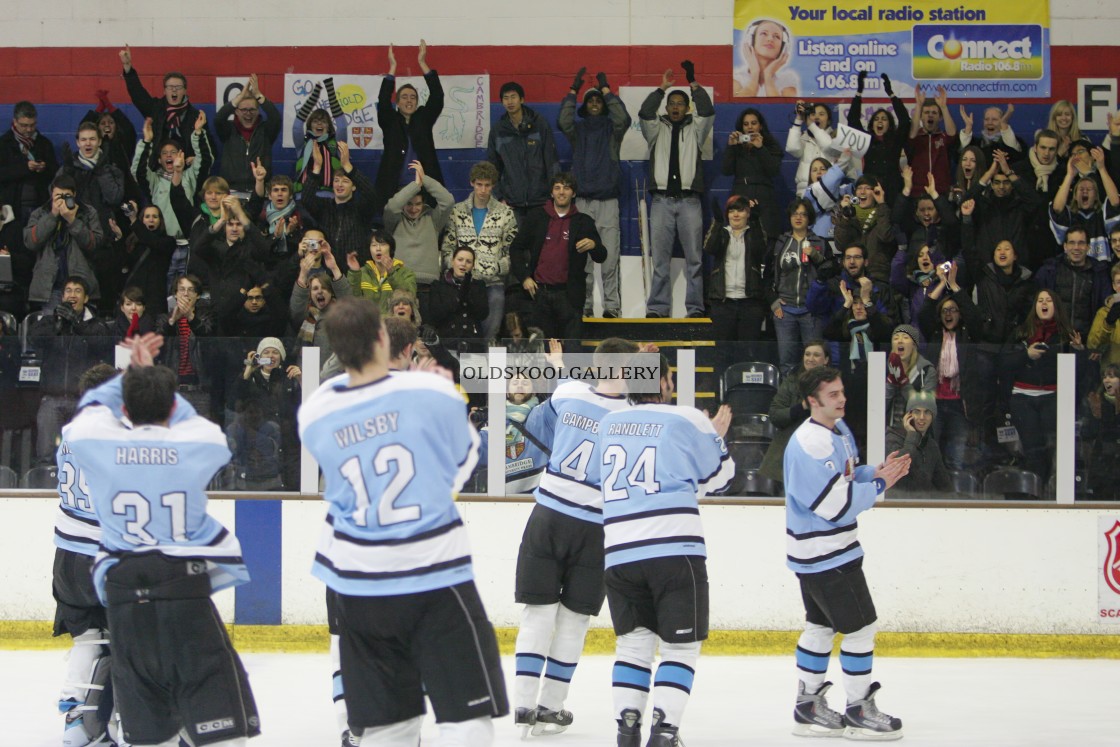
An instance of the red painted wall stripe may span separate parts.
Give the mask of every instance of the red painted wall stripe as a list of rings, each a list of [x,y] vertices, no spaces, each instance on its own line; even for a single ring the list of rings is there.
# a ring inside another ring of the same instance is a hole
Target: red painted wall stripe
[[[716,87],[717,101],[728,102],[731,82],[730,44],[691,47],[635,46],[476,47],[431,47],[429,60],[442,74],[490,73],[494,102],[501,82],[516,79],[526,88],[528,100],[558,101],[566,93],[574,71],[585,64],[592,75],[602,69],[614,85],[657,86],[663,69],[673,67],[684,82],[678,66],[685,54],[696,63],[698,79]],[[160,89],[163,72],[177,70],[187,74],[194,101],[213,104],[214,77],[257,73],[265,93],[279,98],[285,72],[376,74],[387,71],[387,47],[265,47],[219,48],[166,47],[162,48],[133,48],[134,59],[146,86],[153,91]],[[115,47],[97,48],[0,48],[0,103],[10,104],[23,99],[43,104],[69,104],[94,100],[94,90],[106,88],[115,102],[128,102]],[[1101,71],[1120,71],[1120,46],[1051,47],[1053,98],[1074,99],[1078,77],[1101,77]],[[415,65],[415,48],[396,47],[400,75],[420,74]]]

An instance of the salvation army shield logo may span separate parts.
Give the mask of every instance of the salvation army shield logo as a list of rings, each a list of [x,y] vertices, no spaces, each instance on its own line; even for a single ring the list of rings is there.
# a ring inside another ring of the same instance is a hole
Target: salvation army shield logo
[[[1107,544],[1107,549],[1103,566],[1104,579],[1111,590],[1120,595],[1120,521],[1116,521],[1111,529],[1104,533]]]
[[[352,129],[352,136],[355,143],[359,148],[365,148],[373,141],[375,132],[373,127],[357,127]]]

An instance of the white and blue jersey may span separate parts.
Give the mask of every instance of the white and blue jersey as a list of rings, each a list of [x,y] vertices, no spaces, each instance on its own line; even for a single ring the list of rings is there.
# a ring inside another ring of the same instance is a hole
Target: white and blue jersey
[[[626,395],[607,395],[599,393],[583,381],[569,381],[558,386],[548,401],[533,409],[526,423],[526,429],[542,442],[551,445],[551,453],[547,467],[534,494],[534,498],[540,505],[581,520],[598,524],[603,524],[602,493],[600,487],[602,462],[598,445],[601,419],[607,414],[628,407]]]
[[[837,567],[863,556],[863,551],[858,541],[857,515],[873,506],[879,494],[885,490],[885,482],[874,477],[874,467],[858,466],[859,454],[852,432],[841,419],[832,430],[809,418],[795,430],[785,450],[783,472],[786,496],[787,536],[787,567],[799,573],[817,573]]]
[[[452,383],[433,373],[392,373],[376,381],[351,388],[346,374],[324,383],[299,410],[300,438],[317,460],[326,479],[324,497],[330,506],[311,572],[334,591],[351,596],[383,596],[415,593],[444,588],[474,580],[467,534],[453,497],[470,475],[477,461],[478,435],[468,421],[465,402]]]
[[[159,553],[176,559],[205,561],[213,592],[249,581],[238,539],[207,513],[206,487],[213,475],[230,461],[230,452],[220,428],[198,415],[184,419],[169,427],[150,425],[132,427],[121,420],[110,406],[98,404],[83,408],[62,433],[72,461],[89,485],[89,496],[101,528],[100,550],[94,565],[94,584],[104,604],[104,574],[125,556],[140,553]],[[92,391],[91,401],[110,401],[121,385],[117,378]]]
[[[714,494],[726,489],[734,476],[734,466],[722,439],[716,432],[707,416],[695,408],[648,403],[605,415],[600,425],[600,443],[603,473],[602,486],[606,567],[652,558],[685,555],[707,556],[697,500],[705,494]]]
[[[98,553],[101,536],[101,530],[91,502],[85,475],[74,462],[68,446],[64,439],[60,444],[56,454],[58,489],[60,501],[54,528],[54,543],[58,548],[93,557]],[[79,409],[95,405],[104,405],[119,418],[123,413],[123,396],[121,390],[121,379],[119,375],[96,390],[86,393],[79,405]],[[171,425],[196,415],[194,408],[180,395],[176,395],[177,405],[171,420]],[[94,391],[99,392],[100,399],[94,399]]]

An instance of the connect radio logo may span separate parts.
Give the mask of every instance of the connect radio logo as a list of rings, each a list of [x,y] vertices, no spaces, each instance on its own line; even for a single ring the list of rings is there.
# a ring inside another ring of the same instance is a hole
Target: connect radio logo
[[[994,24],[934,25],[914,25],[912,32],[913,74],[916,79],[1041,79],[1044,74],[1043,28],[1039,25],[998,25]]]

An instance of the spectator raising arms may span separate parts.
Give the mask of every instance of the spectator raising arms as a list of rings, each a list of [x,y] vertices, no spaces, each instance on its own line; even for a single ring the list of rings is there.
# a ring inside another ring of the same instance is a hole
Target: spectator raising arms
[[[911,118],[902,100],[894,94],[891,81],[887,74],[881,74],[884,90],[890,98],[893,113],[882,107],[874,111],[866,128],[861,120],[862,110],[862,95],[867,71],[859,71],[857,86],[857,94],[853,99],[848,112],[848,125],[857,130],[869,133],[872,137],[863,161],[863,172],[876,177],[882,185],[889,201],[898,194],[902,186],[899,171],[899,163],[910,136]]]

